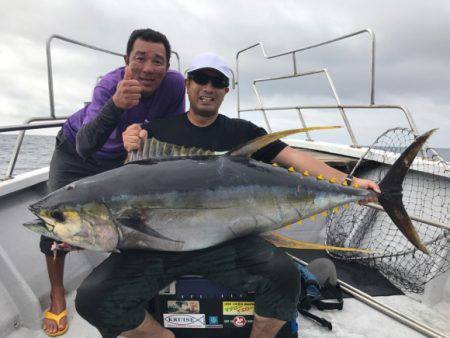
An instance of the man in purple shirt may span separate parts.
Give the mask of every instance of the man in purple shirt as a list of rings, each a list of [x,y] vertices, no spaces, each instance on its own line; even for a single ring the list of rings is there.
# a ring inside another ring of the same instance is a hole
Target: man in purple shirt
[[[181,73],[168,69],[171,52],[170,43],[163,34],[150,29],[133,30],[128,42],[125,62],[126,66],[115,70],[103,76],[94,89],[91,103],[71,116],[65,123],[57,136],[55,149],[50,165],[48,187],[53,191],[78,179],[120,166],[124,162],[126,155],[122,140],[122,133],[129,125],[150,122],[156,118],[185,113],[185,93],[184,78]],[[41,237],[40,250],[45,254],[51,287],[51,307],[44,315],[43,328],[48,336],[57,336],[66,332],[68,327],[63,277],[65,252],[61,250],[51,250],[55,247],[52,239]]]

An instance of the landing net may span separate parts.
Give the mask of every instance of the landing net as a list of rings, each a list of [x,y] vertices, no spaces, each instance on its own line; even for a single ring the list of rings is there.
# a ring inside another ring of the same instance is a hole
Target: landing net
[[[403,235],[392,222],[385,212],[353,204],[349,208],[329,215],[326,220],[326,245],[361,248],[372,250],[372,254],[353,252],[327,251],[332,256],[339,259],[353,261],[376,268],[395,285],[404,291],[422,293],[427,282],[445,272],[450,267],[450,231],[416,221],[411,221],[429,251],[429,256],[416,249]],[[408,214],[450,226],[450,166],[437,153],[434,149],[428,148],[419,153],[405,179],[403,186],[403,201]],[[410,129],[395,128],[387,131],[374,142],[362,163],[356,169],[355,176],[369,179],[379,182],[385,175],[390,166],[400,153],[408,147],[416,137]]]

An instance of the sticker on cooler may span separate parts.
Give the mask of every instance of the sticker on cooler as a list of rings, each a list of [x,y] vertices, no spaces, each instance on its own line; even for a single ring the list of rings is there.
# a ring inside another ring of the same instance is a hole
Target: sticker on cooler
[[[206,328],[221,329],[223,328],[223,324],[219,323],[219,317],[215,315],[210,315],[209,317],[208,315],[208,320],[206,326]]]
[[[172,313],[182,314],[195,313],[199,313],[200,311],[200,302],[196,300],[168,300],[167,303],[167,312]]]
[[[254,302],[243,301],[239,302],[224,301],[223,304],[223,315],[238,315],[245,316],[243,315],[249,316],[254,314]]]
[[[233,325],[237,327],[243,327],[245,326],[247,322],[245,318],[246,317],[240,316],[236,316],[233,320]]]
[[[207,324],[215,325],[219,324],[219,321],[218,316],[210,316],[208,317],[209,319],[209,323]]]
[[[171,328],[206,328],[205,319],[205,314],[169,314],[165,313],[163,316],[164,323],[164,327]]]

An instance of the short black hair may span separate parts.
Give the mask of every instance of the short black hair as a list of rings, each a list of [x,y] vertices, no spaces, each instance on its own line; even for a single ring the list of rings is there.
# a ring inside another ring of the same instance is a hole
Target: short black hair
[[[148,28],[146,29],[142,29],[134,30],[131,34],[128,41],[126,53],[129,57],[134,45],[134,42],[138,39],[140,39],[148,42],[161,43],[164,45],[166,52],[166,59],[169,64],[171,53],[171,47],[167,37],[163,34],[157,31]]]

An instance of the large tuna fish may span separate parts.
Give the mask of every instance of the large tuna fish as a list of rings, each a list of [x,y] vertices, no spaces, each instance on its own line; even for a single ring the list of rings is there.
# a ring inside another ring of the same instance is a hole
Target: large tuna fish
[[[221,156],[204,155],[140,161],[72,183],[50,194],[29,208],[41,221],[24,224],[31,230],[78,247],[104,251],[113,251],[123,249],[144,249],[170,251],[186,251],[206,248],[236,238],[252,234],[258,234],[277,229],[310,216],[346,203],[363,200],[370,196],[376,196],[394,222],[411,243],[424,252],[428,252],[414,229],[401,201],[402,181],[415,156],[432,131],[421,136],[403,153],[380,183],[382,193],[378,195],[372,191],[342,185],[252,160],[250,156],[253,152],[277,138],[292,133],[288,131],[260,137],[240,148]]]

